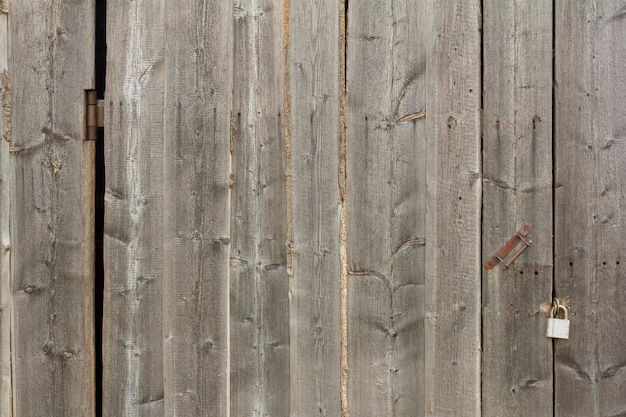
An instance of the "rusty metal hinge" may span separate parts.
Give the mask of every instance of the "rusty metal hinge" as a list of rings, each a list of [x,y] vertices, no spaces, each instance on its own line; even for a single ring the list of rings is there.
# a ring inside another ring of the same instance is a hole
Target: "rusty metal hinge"
[[[104,127],[104,100],[97,100],[97,90],[88,90],[86,93],[86,123],[87,131],[86,140],[97,140],[97,129],[100,127]]]

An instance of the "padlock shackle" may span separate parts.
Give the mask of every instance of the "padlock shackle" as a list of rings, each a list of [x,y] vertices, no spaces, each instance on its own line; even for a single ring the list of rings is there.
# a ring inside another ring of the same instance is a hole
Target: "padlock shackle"
[[[550,309],[549,318],[555,318],[556,315],[558,315],[558,311],[563,311],[565,320],[569,320],[569,313],[567,308],[563,305],[559,304],[557,310],[554,306]]]

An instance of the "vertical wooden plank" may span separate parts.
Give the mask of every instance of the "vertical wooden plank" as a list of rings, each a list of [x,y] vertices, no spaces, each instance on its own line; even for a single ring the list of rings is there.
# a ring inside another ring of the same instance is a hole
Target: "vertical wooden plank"
[[[11,191],[11,175],[9,153],[11,107],[10,96],[10,81],[8,63],[8,3],[0,2],[0,415],[10,417],[12,413],[11,348],[11,294],[10,261],[10,213]]]
[[[103,332],[103,416],[163,416],[163,292],[163,243],[162,239],[163,199],[162,187],[163,179],[163,125],[162,118],[164,102],[165,53],[164,2],[109,0],[107,14],[107,56],[105,152],[106,170],[104,247],[105,289]]]
[[[289,285],[286,262],[286,202],[285,193],[283,76],[284,72],[283,39],[283,5],[281,0],[245,0],[237,3],[234,10],[234,70],[233,99],[231,204],[230,290],[231,396],[230,415],[235,416],[269,415],[289,417]]]
[[[424,133],[426,42],[425,20],[421,5],[417,2],[401,0],[351,2],[348,12],[347,77],[347,197],[348,219],[347,229],[349,276],[348,285],[348,336],[349,392],[348,403],[351,416],[386,416],[424,415],[424,305],[425,137]]]
[[[164,184],[163,234],[164,238],[164,344],[165,416],[227,416],[229,411],[229,263],[230,241],[230,135],[232,95],[233,3],[221,1],[184,0],[166,3],[166,83],[163,174]]]
[[[10,10],[10,54],[9,71],[11,82],[11,168],[14,180],[11,199],[12,293],[13,305],[12,352],[15,416],[90,416],[94,414],[93,281],[94,206],[94,143],[85,140],[85,91],[94,87],[94,1],[46,1],[17,1]]]
[[[327,0],[319,0],[304,2],[286,0],[289,17],[286,33],[288,43],[287,58],[289,69],[286,93],[288,117],[287,137],[288,163],[288,190],[291,207],[289,217],[293,241],[289,243],[291,249],[292,273],[290,289],[290,364],[290,414],[299,416],[340,415],[340,253],[339,226],[341,205],[339,192],[340,84],[339,64],[340,44],[339,31],[341,2]]]
[[[622,324],[626,311],[623,296],[625,292],[623,247],[626,243],[626,210],[624,206],[626,159],[624,149],[626,142],[626,79],[623,69],[626,64],[626,30],[623,1],[605,0],[590,2],[573,3],[562,1],[556,2],[556,77],[555,150],[556,154],[555,209],[555,290],[557,296],[568,301],[571,308],[570,340],[555,340],[555,406],[557,415],[616,416],[626,414],[626,374],[623,367],[626,362],[626,329]]]
[[[490,0],[483,2],[484,57],[483,194],[483,263],[496,252],[503,243],[524,224],[531,223],[533,245],[506,272],[500,265],[490,271],[483,270],[483,330],[482,403],[483,416],[525,416],[552,415],[552,343],[545,335],[545,315],[537,313],[542,303],[551,301],[552,287],[552,3],[521,0],[504,3]]]
[[[481,177],[480,168],[480,128],[479,111],[481,84],[480,67],[479,1],[428,2],[426,12],[431,20],[426,72],[427,97],[426,104],[427,176],[425,318],[426,416],[480,416],[481,286],[480,243]]]

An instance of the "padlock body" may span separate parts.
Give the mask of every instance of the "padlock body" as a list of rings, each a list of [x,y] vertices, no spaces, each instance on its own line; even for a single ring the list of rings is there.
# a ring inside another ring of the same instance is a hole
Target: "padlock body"
[[[569,339],[569,327],[570,323],[569,320],[554,318],[548,318],[547,329],[547,337],[554,338],[565,339]]]

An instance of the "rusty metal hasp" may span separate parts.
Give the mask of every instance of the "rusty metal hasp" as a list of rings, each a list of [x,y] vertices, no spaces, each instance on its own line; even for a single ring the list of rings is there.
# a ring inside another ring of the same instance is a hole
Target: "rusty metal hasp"
[[[493,269],[498,263],[503,262],[503,269],[509,268],[514,261],[532,244],[532,240],[527,240],[526,238],[531,231],[531,224],[525,224],[509,239],[504,244],[491,258],[489,258],[485,264],[485,268],[489,270]],[[525,244],[504,264],[504,258],[521,242]]]

